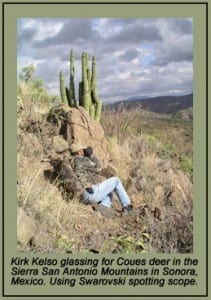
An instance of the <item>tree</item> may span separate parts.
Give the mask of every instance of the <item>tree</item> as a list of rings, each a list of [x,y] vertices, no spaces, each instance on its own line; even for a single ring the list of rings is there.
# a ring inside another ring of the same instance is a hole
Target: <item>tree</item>
[[[30,65],[23,67],[21,72],[19,76],[21,80],[25,81],[27,83],[31,81],[32,81],[35,70],[35,69],[34,65],[30,64]]]

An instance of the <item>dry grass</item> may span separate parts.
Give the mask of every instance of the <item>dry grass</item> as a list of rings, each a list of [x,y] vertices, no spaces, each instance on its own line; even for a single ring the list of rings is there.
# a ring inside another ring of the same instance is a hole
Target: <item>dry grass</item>
[[[144,223],[147,227],[152,237],[149,249],[152,252],[192,252],[192,246],[193,237],[192,203],[193,196],[192,185],[192,175],[189,168],[183,169],[178,158],[184,155],[190,157],[190,164],[192,161],[192,143],[191,124],[168,119],[164,120],[150,119],[147,125],[147,118],[140,119],[142,114],[136,110],[128,113],[123,112],[118,114],[118,118],[114,115],[105,113],[103,123],[106,131],[106,121],[109,117],[108,131],[105,132],[111,136],[121,135],[122,128],[115,125],[112,132],[110,124],[113,117],[113,122],[122,124],[126,117],[128,125],[135,126],[139,115],[139,125],[141,124],[142,130],[133,128],[133,134],[128,130],[124,132],[124,139],[120,139],[116,140],[115,151],[116,155],[124,148],[125,165],[118,164],[118,170],[119,174],[126,172],[127,176],[123,176],[124,182],[129,173],[127,189],[136,207],[145,207],[144,218]],[[154,218],[155,211],[159,211],[160,217]]]

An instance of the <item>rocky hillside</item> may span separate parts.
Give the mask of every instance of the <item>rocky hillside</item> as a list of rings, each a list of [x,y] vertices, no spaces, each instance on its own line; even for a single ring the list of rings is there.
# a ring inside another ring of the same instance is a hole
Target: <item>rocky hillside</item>
[[[71,108],[62,104],[41,108],[28,100],[29,106],[21,104],[18,110],[18,146],[17,150],[18,166],[18,213],[17,222],[18,232],[17,236],[18,250],[26,252],[43,252],[75,253],[89,251],[97,253],[166,252],[192,252],[192,244],[193,240],[192,231],[192,162],[191,129],[188,124],[175,121],[150,119],[143,114],[141,119],[139,110],[127,110],[117,115],[104,111],[101,124],[91,119],[83,108]],[[82,204],[76,196],[67,192],[64,188],[52,164],[53,159],[63,159],[70,156],[70,145],[76,140],[93,147],[96,155],[102,162],[105,172],[100,175],[104,178],[115,175],[120,177],[131,199],[134,209],[133,214],[123,214],[118,201],[114,196],[111,215],[102,215],[95,206]]]

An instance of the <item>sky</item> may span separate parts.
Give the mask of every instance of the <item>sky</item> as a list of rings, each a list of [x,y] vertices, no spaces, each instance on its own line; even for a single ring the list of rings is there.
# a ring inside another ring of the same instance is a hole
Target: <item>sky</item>
[[[17,69],[19,74],[23,67],[32,64],[37,68],[35,75],[43,80],[47,89],[50,93],[59,95],[59,70],[63,71],[65,77],[66,85],[69,86],[69,70],[70,66],[69,59],[70,50],[73,49],[75,54],[75,80],[76,92],[78,89],[78,84],[81,79],[81,55],[84,51],[88,53],[91,67],[91,57],[95,55],[97,63],[97,82],[98,94],[104,103],[119,101],[135,97],[152,97],[168,95],[181,95],[192,93],[193,75],[193,20],[188,18],[138,18],[123,18],[69,19],[22,18],[18,20],[17,32],[18,36],[17,44]]]

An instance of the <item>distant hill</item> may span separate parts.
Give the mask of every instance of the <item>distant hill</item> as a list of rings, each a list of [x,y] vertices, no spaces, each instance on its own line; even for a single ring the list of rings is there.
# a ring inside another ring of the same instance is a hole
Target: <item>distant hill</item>
[[[130,110],[138,107],[144,110],[162,114],[168,114],[173,116],[177,116],[181,110],[184,110],[189,109],[193,107],[193,94],[187,94],[189,95],[177,96],[162,96],[150,98],[142,99],[132,99],[118,102],[106,105],[107,108],[111,108],[113,110],[118,111],[122,109],[123,107],[128,110]]]
[[[176,118],[182,119],[188,121],[192,120],[193,118],[193,107],[188,108],[183,110],[178,111],[175,115],[173,114],[172,116]]]

